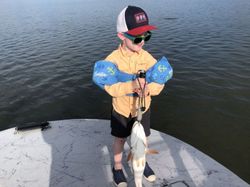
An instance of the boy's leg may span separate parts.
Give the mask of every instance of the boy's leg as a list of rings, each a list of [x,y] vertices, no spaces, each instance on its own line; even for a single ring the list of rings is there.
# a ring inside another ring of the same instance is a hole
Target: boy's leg
[[[112,108],[111,117],[111,134],[114,138],[113,148],[114,160],[114,168],[117,169],[122,169],[122,157],[125,141],[126,143],[126,137],[128,137],[130,135],[132,126],[130,123],[131,119],[129,118],[127,118],[118,113],[113,109]]]
[[[130,133],[131,129],[129,125],[128,127],[128,123],[129,119],[121,115],[114,110],[112,110],[111,117],[111,135],[114,136],[113,148],[114,160],[114,166],[112,170],[113,174],[114,183],[119,187],[127,187],[127,182],[124,174],[122,168],[122,159],[123,155],[124,145],[126,141],[126,137],[128,137]]]
[[[150,109],[144,113],[142,119],[142,124],[144,128],[145,134],[147,138],[147,146],[149,146],[148,141],[148,139],[151,133],[150,132],[150,113],[151,113]],[[147,181],[152,182],[154,182],[156,180],[156,176],[154,172],[151,168],[147,162],[146,163],[144,171],[144,177],[145,177]]]
[[[114,165],[113,170],[112,168],[114,182],[117,187],[127,187],[127,182],[124,174],[122,168],[122,159],[124,144],[126,140],[125,138],[121,138],[115,137],[114,140],[113,147],[114,161]]]
[[[122,158],[124,145],[126,140],[125,138],[120,138],[116,137],[115,136],[113,145],[114,161],[114,169],[117,170],[122,169]]]
[[[154,182],[156,180],[156,176],[154,172],[149,165],[147,161],[145,167],[144,172],[145,173],[143,173],[146,180],[150,182]],[[148,135],[146,140],[147,140],[146,142],[147,144],[147,146],[149,146],[148,142],[148,138],[150,137]]]

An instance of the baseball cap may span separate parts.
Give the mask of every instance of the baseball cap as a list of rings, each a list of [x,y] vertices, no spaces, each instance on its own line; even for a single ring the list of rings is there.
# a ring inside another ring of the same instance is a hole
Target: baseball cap
[[[117,32],[121,32],[123,33],[125,32],[131,35],[135,35],[133,36],[139,35],[148,31],[157,29],[158,28],[152,25],[149,25],[149,20],[147,15],[145,11],[142,9],[138,7],[134,6],[127,6],[122,10],[118,16],[117,21]]]

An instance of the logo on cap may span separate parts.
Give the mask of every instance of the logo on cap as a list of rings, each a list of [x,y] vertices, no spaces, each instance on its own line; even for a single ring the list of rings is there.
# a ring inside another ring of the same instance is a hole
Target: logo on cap
[[[147,17],[146,17],[145,13],[142,12],[142,13],[135,14],[135,17],[136,23],[142,23],[147,21]]]

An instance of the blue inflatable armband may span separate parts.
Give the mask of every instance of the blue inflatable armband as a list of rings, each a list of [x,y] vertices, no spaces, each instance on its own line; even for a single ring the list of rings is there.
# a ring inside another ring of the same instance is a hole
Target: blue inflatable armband
[[[125,82],[132,81],[136,79],[136,75],[134,74],[129,74],[118,70],[117,76],[119,77],[117,77],[119,82]]]
[[[172,78],[173,74],[173,70],[166,57],[162,57],[160,60],[149,69],[148,70],[146,73],[146,79],[148,83],[153,82],[160,84],[164,84],[165,83],[170,79]]]
[[[103,61],[98,61],[95,63],[93,76],[92,78],[96,85],[97,84],[100,88],[104,89],[105,84],[106,85],[112,85],[119,82],[125,82],[132,81],[136,79],[136,75],[134,74],[130,74],[120,71],[119,70],[116,65],[111,62],[101,60]],[[171,79],[173,74],[173,70],[166,57],[162,57],[159,61],[152,66],[146,73],[146,81],[149,83],[154,82],[159,84],[163,84],[167,82],[170,78]]]
[[[118,82],[117,76],[118,72],[117,66],[114,64],[108,61],[98,61],[95,63],[93,76],[92,78],[96,85],[97,84],[100,88],[104,89],[105,84],[106,85],[110,85],[114,84]]]
[[[111,62],[107,61],[98,61],[95,63],[93,76],[92,78],[96,85],[97,84],[100,88],[104,89],[104,86],[107,85],[112,85],[119,82],[126,82],[131,81],[136,79],[136,75],[132,74],[129,74],[118,70],[117,66]]]

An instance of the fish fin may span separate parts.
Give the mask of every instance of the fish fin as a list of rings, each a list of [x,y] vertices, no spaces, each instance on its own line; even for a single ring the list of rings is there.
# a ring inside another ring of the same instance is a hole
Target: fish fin
[[[160,153],[156,150],[152,149],[147,149],[147,152],[145,153],[150,154],[158,154]]]
[[[146,138],[143,140],[143,142],[146,148],[147,146],[148,148],[148,144]]]
[[[140,160],[136,160],[137,168],[139,168],[140,164]]]
[[[132,153],[130,150],[129,153],[127,157],[127,161],[132,160],[132,156],[133,158]]]

